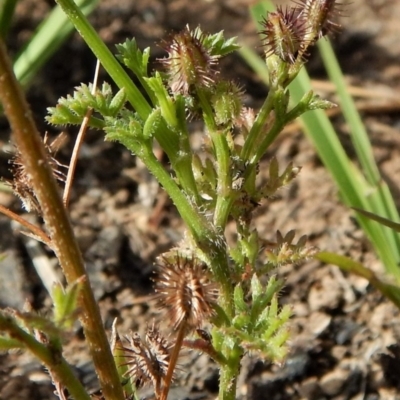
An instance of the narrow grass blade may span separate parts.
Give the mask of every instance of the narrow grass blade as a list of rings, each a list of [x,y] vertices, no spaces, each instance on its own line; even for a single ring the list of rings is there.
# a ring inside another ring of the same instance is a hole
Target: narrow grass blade
[[[44,65],[72,32],[74,28],[62,10],[60,6],[56,6],[44,21],[40,24],[32,38],[24,47],[17,56],[14,62],[14,72],[21,85],[25,88],[30,84],[40,68]],[[86,16],[94,9],[99,0],[76,0],[77,5]]]
[[[17,2],[17,0],[3,0],[0,4],[0,35],[4,38],[6,37],[10,27],[11,23],[12,22],[15,9]]]
[[[326,252],[321,252],[314,257],[323,262],[335,265],[339,267],[345,271],[355,274],[368,280],[370,284],[380,291],[380,292],[394,303],[396,307],[400,309],[400,287],[398,286],[386,283],[379,279],[377,277],[372,271],[366,268],[361,264],[347,257],[339,255],[334,253]]]
[[[125,88],[127,99],[138,113],[143,120],[146,120],[151,110],[150,105],[124,69],[101,39],[93,27],[77,6],[73,0],[56,0],[57,4],[61,7],[68,18],[74,25],[75,28],[92,51],[99,60],[101,64],[119,88]]]
[[[397,232],[400,232],[400,224],[388,219],[380,216],[376,214],[363,210],[356,207],[353,207],[354,210],[375,221],[376,221],[381,224],[384,225]]]
[[[374,212],[387,218],[395,222],[400,222],[399,215],[395,203],[388,187],[382,178],[373,156],[372,147],[365,126],[353,100],[347,89],[345,81],[340,67],[329,40],[321,40],[318,44],[319,50],[329,77],[331,81],[335,84],[340,101],[341,109],[350,129],[350,134],[357,156],[358,160],[365,175],[366,179],[373,189],[368,195],[371,208]],[[396,252],[396,258],[400,260],[400,236],[395,232],[385,229],[385,234],[391,242],[391,246]]]
[[[396,220],[391,216],[396,216],[396,208],[387,187],[382,181],[376,167],[369,166],[367,180],[362,174],[355,164],[351,162],[344,150],[330,121],[323,111],[306,112],[301,118],[305,133],[315,147],[322,161],[334,178],[340,191],[341,198],[346,205],[366,210]],[[393,232],[389,229],[362,215],[358,215],[359,223],[373,244],[386,269],[400,280],[400,271],[399,267],[400,255],[396,237]],[[303,94],[311,90],[311,82],[306,70],[302,69],[298,76],[292,83],[289,88],[292,100],[295,104],[299,102]],[[244,48],[241,53],[245,60],[249,60],[249,64],[255,67],[262,80],[268,82],[268,69],[256,60],[256,55],[249,48]],[[251,8],[252,15],[256,24],[271,8],[271,2],[264,1]],[[367,150],[371,146],[364,139],[358,139],[364,152],[365,165],[371,162],[372,152]],[[376,196],[372,194],[377,191],[377,181],[383,193]]]

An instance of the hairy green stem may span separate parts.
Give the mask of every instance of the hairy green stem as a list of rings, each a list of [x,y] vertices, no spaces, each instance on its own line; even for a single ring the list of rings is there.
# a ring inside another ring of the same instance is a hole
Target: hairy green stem
[[[216,235],[216,241],[214,238],[210,238],[206,250],[200,247],[203,253],[203,258],[212,270],[214,279],[219,283],[220,287],[219,304],[226,314],[229,319],[232,319],[234,315],[233,292],[232,276],[231,275],[229,266],[227,245],[222,235]]]
[[[233,317],[233,307],[232,303],[233,289],[231,282],[231,278],[227,256],[227,250],[225,241],[223,238],[223,230],[216,229],[190,204],[185,196],[175,182],[158,161],[150,148],[145,147],[140,153],[140,157],[146,166],[168,193],[189,229],[195,242],[203,254],[203,258],[210,267],[213,273],[215,279],[221,286],[220,304],[229,317]]]
[[[45,365],[50,372],[54,380],[61,383],[63,387],[67,388],[69,392],[74,399],[85,400],[90,400],[90,397],[83,386],[75,376],[71,368],[63,357],[57,351],[38,341],[32,336],[19,327],[11,317],[0,312],[0,330],[7,332],[10,337],[16,340],[26,348],[27,348]]]
[[[230,170],[231,163],[230,158],[230,152],[226,138],[225,132],[217,130],[218,131],[211,131],[210,133],[214,146],[216,154],[218,179],[217,192],[217,200],[214,215],[214,226],[224,229],[226,225],[230,210],[233,200],[234,194],[232,190],[232,174]]]
[[[274,91],[270,90],[266,99],[256,118],[247,138],[246,138],[241,154],[241,158],[245,161],[249,161],[253,163],[252,157],[257,149],[257,145],[260,139],[260,135],[270,114],[273,109],[274,103]]]
[[[211,106],[207,99],[203,90],[198,89],[197,92],[204,115],[208,132],[214,147],[218,178],[217,193],[217,200],[214,215],[214,225],[218,228],[224,229],[226,224],[233,201],[234,194],[232,191],[232,178],[230,168],[231,164],[230,151],[226,137],[226,131],[218,129],[214,119],[213,111]]]
[[[210,267],[213,273],[215,280],[219,283],[221,288],[220,301],[221,306],[229,317],[233,317],[233,303],[232,299],[233,293],[233,289],[227,255],[227,249],[226,244],[223,238],[223,230],[214,229],[200,213],[192,206],[174,181],[159,162],[150,148],[144,146],[139,154],[141,159],[149,170],[168,193],[189,229],[197,245],[203,254],[203,258]],[[139,149],[133,149],[136,153]],[[129,143],[126,144],[129,149]]]
[[[201,242],[209,235],[212,234],[212,227],[191,204],[185,196],[174,180],[156,158],[151,148],[143,145],[142,149],[138,155],[149,170],[168,193],[188,227],[195,240]]]
[[[234,349],[230,350],[228,356],[226,356],[227,360],[227,364],[221,365],[220,368],[220,378],[219,393],[218,400],[236,400],[237,379],[240,371],[240,364],[242,353],[240,349],[235,346]]]
[[[47,157],[39,133],[36,128],[31,112],[25,99],[22,90],[15,77],[3,42],[0,37],[0,99],[11,126],[14,140],[19,150],[26,169],[29,173],[32,185],[41,207],[44,220],[52,241],[52,245],[62,268],[68,283],[72,284],[84,275],[85,279],[82,284],[81,307],[81,320],[87,341],[103,392],[105,399],[110,400],[123,400],[123,394],[116,368],[103,325],[99,309],[92,292],[78,245],[50,166],[47,162]]]
[[[265,153],[268,148],[273,142],[285,126],[288,123],[286,119],[277,119],[270,130],[259,146],[255,154],[255,158],[254,162],[258,162]]]
[[[109,74],[113,80],[120,88],[125,87],[127,98],[132,105],[144,121],[152,109],[144,97],[120,64],[115,58],[101,39],[73,0],[55,0],[60,6],[66,14],[84,40],[88,45],[95,55],[100,61],[102,65]]]

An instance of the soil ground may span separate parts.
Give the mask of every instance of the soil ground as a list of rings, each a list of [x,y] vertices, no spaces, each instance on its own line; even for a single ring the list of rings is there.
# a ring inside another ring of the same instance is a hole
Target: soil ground
[[[280,302],[293,305],[294,316],[291,322],[291,352],[284,365],[270,365],[249,357],[244,358],[237,397],[244,400],[349,399],[400,399],[400,322],[398,310],[360,278],[346,275],[335,267],[311,261],[303,264],[282,268],[278,273],[287,280]],[[107,327],[119,316],[118,331],[141,330],[158,314],[146,297],[151,291],[150,278],[156,256],[173,246],[182,236],[184,229],[175,209],[143,166],[119,146],[104,141],[101,134],[90,132],[82,151],[71,204],[71,217]],[[379,166],[400,208],[400,120],[399,116],[400,100],[400,2],[387,0],[352,0],[341,21],[344,29],[333,39],[336,51],[369,133]],[[315,151],[298,126],[291,126],[275,143],[261,165],[261,175],[267,171],[268,161],[274,155],[282,166],[290,162],[303,168],[295,183],[258,209],[256,223],[264,240],[273,240],[278,229],[283,233],[295,228],[297,237],[307,233],[311,244],[321,249],[351,256],[379,274],[383,273],[382,267],[355,220],[352,211],[342,205],[331,177],[323,167]],[[216,32],[224,28],[226,37],[238,36],[239,41],[262,51],[247,8],[250,1],[218,0],[211,1],[165,0],[102,0],[90,19],[109,47],[135,36],[141,48],[151,46],[154,59],[161,55],[161,49],[154,45],[169,32],[182,29],[188,22],[192,28],[200,24],[204,31]],[[26,299],[40,312],[45,312],[49,305],[45,284],[34,267],[35,259],[27,242],[7,219],[1,215],[1,246],[7,257],[1,261],[0,282],[0,306],[23,307]],[[40,129],[56,133],[43,123],[46,107],[55,105],[58,98],[72,92],[75,85],[92,80],[95,60],[78,36],[74,35],[50,60],[28,91],[28,97]],[[0,399],[55,400],[50,380],[43,368],[27,354],[16,352],[8,355],[0,354]],[[171,399],[215,399],[218,387],[217,368],[205,355],[191,355],[189,365],[171,395]],[[9,44],[12,54],[17,52],[52,6],[51,0],[20,0]],[[232,55],[225,61],[225,73],[245,87],[247,106],[258,108],[268,91],[238,55]],[[70,339],[66,357],[77,366],[77,373],[88,387],[97,388],[79,328]],[[316,88],[323,96],[335,99],[317,55],[313,55],[308,65]],[[332,118],[348,153],[354,154],[346,126],[338,113]],[[0,203],[22,213],[20,203],[8,193],[0,193]],[[9,130],[5,119],[0,119],[0,142],[4,150],[9,149]],[[47,259],[55,273],[59,274],[51,253],[40,245],[34,249]],[[76,131],[68,129],[70,141],[59,153],[67,162]],[[0,174],[8,178],[7,151],[0,155]],[[193,125],[194,133],[199,133],[200,127]]]

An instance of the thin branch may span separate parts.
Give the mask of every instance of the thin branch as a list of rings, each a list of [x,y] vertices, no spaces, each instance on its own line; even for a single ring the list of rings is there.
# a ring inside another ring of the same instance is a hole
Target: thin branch
[[[52,247],[56,254],[68,283],[71,284],[82,277],[86,278],[82,284],[80,303],[82,311],[81,320],[86,338],[102,389],[104,398],[108,400],[123,400],[124,398],[117,371],[103,325],[99,308],[95,300],[86,271],[81,253],[65,208],[52,170],[47,161],[48,159],[39,133],[35,125],[32,115],[21,88],[16,79],[3,41],[0,36],[0,99],[11,126],[14,140],[21,154],[21,158],[31,178],[32,186],[41,208],[46,226],[52,241]]]
[[[175,341],[175,345],[173,349],[169,363],[167,372],[166,376],[164,380],[164,385],[163,390],[160,397],[160,400],[167,400],[168,394],[173,376],[182,345],[187,327],[186,320],[184,320],[180,325],[177,337]]]
[[[0,212],[18,223],[26,228],[33,233],[34,236],[47,245],[51,248],[51,240],[46,234],[43,230],[27,221],[23,218],[5,207],[1,205],[0,206]]]
[[[69,202],[71,193],[72,183],[74,176],[79,155],[81,146],[82,146],[84,138],[86,134],[91,114],[92,114],[93,110],[89,108],[86,113],[76,139],[69,166],[64,190],[63,201],[66,208],[68,207]],[[94,95],[96,91],[99,72],[100,66],[100,62],[97,60],[95,73],[93,81],[92,94]]]
[[[50,371],[53,377],[64,385],[75,399],[90,400],[90,397],[87,393],[82,385],[73,373],[71,368],[59,352],[50,346],[41,343],[28,333],[19,327],[11,316],[3,312],[0,312],[0,330],[7,332],[10,337],[16,340],[30,350]]]

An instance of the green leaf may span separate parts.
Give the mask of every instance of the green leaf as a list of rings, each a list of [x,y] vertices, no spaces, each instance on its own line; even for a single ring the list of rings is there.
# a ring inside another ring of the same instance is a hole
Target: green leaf
[[[236,42],[237,38],[235,37],[227,40],[224,38],[223,31],[218,32],[220,33],[205,35],[204,34],[202,43],[209,51],[211,55],[221,56],[222,57],[234,51],[239,49],[240,47]],[[201,38],[202,32],[200,28],[196,28],[195,33],[196,37]]]
[[[147,94],[150,98],[153,105],[157,105],[156,100],[152,91],[149,87],[146,79],[148,76],[148,63],[150,55],[150,48],[146,48],[143,52],[138,48],[136,40],[134,39],[127,39],[125,43],[116,45],[118,53],[116,57],[118,60],[132,71],[140,82]]]
[[[251,311],[251,319],[253,323],[260,323],[260,319],[264,319],[268,318],[271,311],[271,304],[269,308],[267,307],[274,298],[274,296],[278,293],[282,286],[282,281],[278,280],[273,275],[269,280],[266,288],[265,289],[261,287],[259,294],[256,296],[253,295],[253,301]],[[263,313],[268,309],[268,314],[265,316]],[[253,285],[253,278],[252,283]]]
[[[112,99],[110,103],[109,104],[109,113],[111,117],[116,117],[118,113],[119,113],[126,102],[126,92],[124,88],[121,88],[117,93]]]
[[[137,43],[135,38],[131,39],[127,39],[123,44],[117,44],[116,46],[118,53],[116,57],[119,61],[133,71],[137,77],[148,77],[148,62],[150,54],[150,48],[146,48],[143,52],[138,48]]]
[[[259,254],[260,249],[258,232],[255,229],[249,236],[243,245],[246,257],[249,259],[250,264],[254,265],[256,263],[257,257]]]
[[[337,104],[334,103],[324,99],[320,98],[320,96],[314,94],[314,95],[308,104],[308,110],[316,110],[318,109],[325,110],[337,107]]]
[[[104,82],[101,89],[93,90],[92,84],[87,85],[82,84],[74,91],[73,96],[69,95],[65,98],[60,98],[55,108],[48,108],[48,115],[46,119],[50,124],[61,125],[74,124],[78,125],[81,124],[87,113],[90,109],[104,117],[115,117],[117,112],[119,112],[125,102],[125,89],[120,90],[113,98],[111,87],[108,83]],[[104,128],[104,121],[97,117],[91,115],[89,119],[89,126],[96,128]]]
[[[248,307],[244,299],[244,293],[240,283],[235,286],[234,293],[234,301],[236,313],[248,311]]]
[[[120,380],[124,387],[124,391],[127,396],[135,394],[135,386],[133,380],[129,379],[129,364],[130,358],[126,356],[128,354],[125,350],[122,342],[116,329],[116,325],[117,319],[115,319],[112,326],[111,338],[110,342],[111,349],[116,365],[118,373]]]
[[[143,129],[142,122],[137,119],[137,116],[128,110],[124,110],[120,114],[119,118],[106,118],[106,124],[104,128],[106,133],[105,140],[118,141],[124,145],[135,154],[138,154],[143,144]]]
[[[237,329],[239,329],[247,332],[248,331],[250,330],[250,323],[251,323],[249,314],[247,313],[239,313],[241,314],[235,316],[232,321],[232,325]]]
[[[223,347],[227,348],[231,350],[233,350],[235,348],[236,344],[236,339],[229,335],[226,335],[223,340]]]
[[[354,210],[363,215],[369,218],[398,232],[400,232],[400,224],[383,217],[380,216],[374,213],[366,211],[356,207],[352,207]]]
[[[54,321],[56,325],[62,329],[69,329],[73,326],[76,321],[78,311],[78,297],[82,289],[82,282],[81,280],[74,283],[73,285],[69,285],[66,290],[58,283],[55,284],[51,293],[54,305]]]
[[[153,138],[160,127],[163,119],[161,114],[161,110],[158,108],[152,111],[147,119],[144,124],[143,129],[143,138],[146,140],[151,139]]]
[[[253,303],[261,296],[263,292],[263,288],[261,283],[257,275],[255,274],[253,274],[251,281],[251,285],[252,299]]]
[[[177,128],[179,123],[178,123],[176,110],[175,108],[174,101],[169,95],[165,87],[162,79],[160,73],[156,72],[155,76],[150,78],[146,78],[145,80],[153,92],[158,102],[162,115],[170,127]]]
[[[49,318],[38,315],[33,313],[27,312],[21,312],[15,311],[15,319],[20,320],[23,325],[29,330],[31,331],[36,329],[37,330],[44,333],[49,336],[50,340],[54,342],[59,342],[59,338],[61,337],[61,333],[59,327],[54,324]]]

